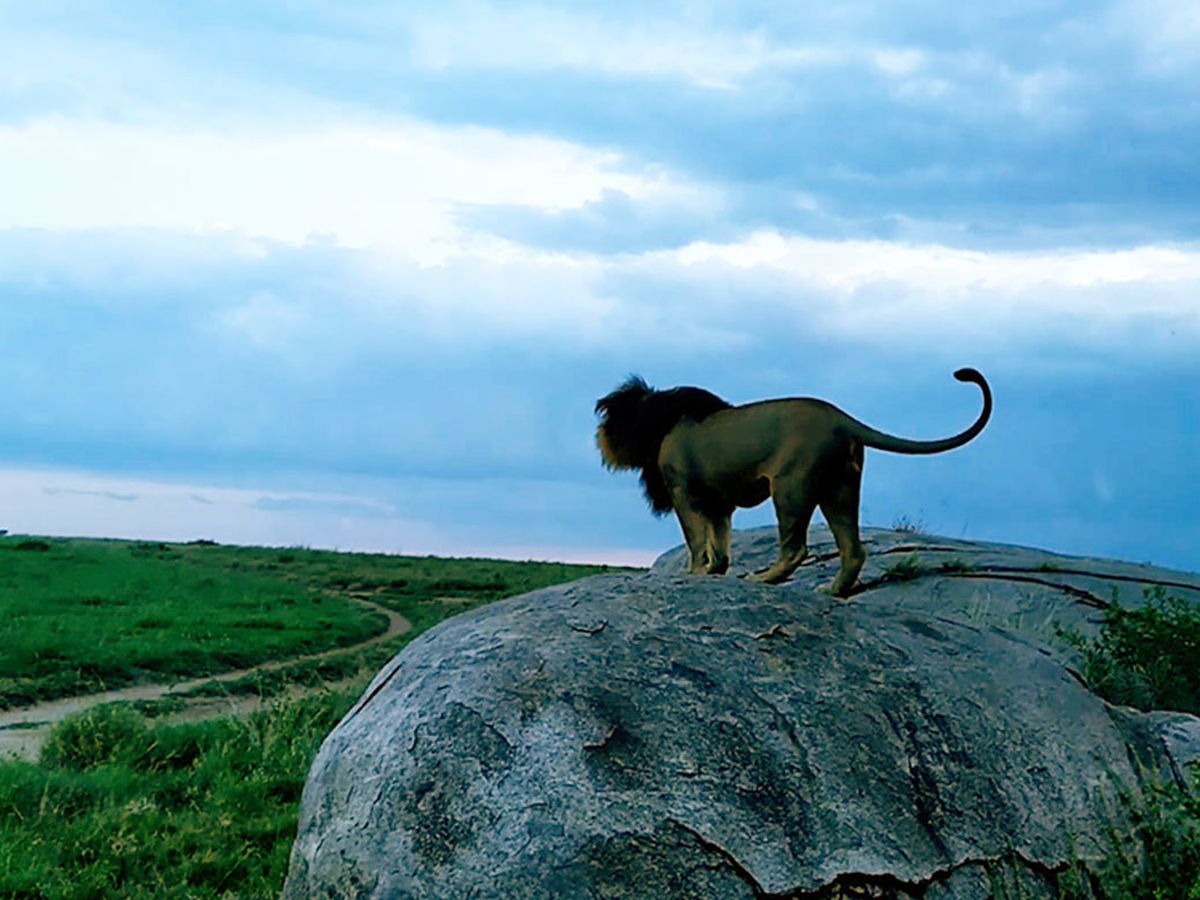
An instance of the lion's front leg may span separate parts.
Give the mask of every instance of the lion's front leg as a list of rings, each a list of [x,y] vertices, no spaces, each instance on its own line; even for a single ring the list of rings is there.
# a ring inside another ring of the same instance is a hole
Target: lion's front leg
[[[731,527],[731,514],[724,514],[707,519],[707,573],[715,575],[722,575],[727,573],[730,563]]]
[[[707,574],[711,565],[709,554],[709,524],[706,518],[690,505],[682,491],[672,491],[675,511],[689,554],[689,562],[688,573],[693,574]]]

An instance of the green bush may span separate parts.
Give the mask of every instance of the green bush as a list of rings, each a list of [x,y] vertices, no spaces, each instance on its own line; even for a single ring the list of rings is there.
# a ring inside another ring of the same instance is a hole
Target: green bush
[[[1100,862],[1087,868],[1078,862],[1060,880],[1060,896],[1065,900],[1081,900],[1095,898],[1102,900],[1200,900],[1200,797],[1174,782],[1162,785],[1151,782],[1143,786],[1140,796],[1125,790],[1119,797],[1120,804],[1130,824],[1130,829],[1113,829],[1107,836],[1106,854]]]
[[[1146,710],[1176,710],[1200,715],[1200,605],[1184,598],[1167,594],[1161,586],[1146,589],[1146,604],[1139,608],[1123,607],[1115,602],[1104,611],[1100,634],[1091,642],[1076,634],[1065,635],[1083,654],[1083,674],[1092,690],[1109,701]]]
[[[14,545],[14,550],[25,552],[47,552],[51,550],[51,544],[45,540],[37,539],[27,539],[19,542]]]
[[[41,751],[40,760],[46,766],[80,771],[94,768],[99,765],[127,760],[141,751],[147,742],[147,727],[142,717],[126,707],[115,705],[95,707],[65,720],[53,729]]]
[[[1103,612],[1100,630],[1096,638],[1088,640],[1076,632],[1064,632],[1064,636],[1083,653],[1083,674],[1091,689],[1109,701],[1148,710],[1176,710],[1200,715],[1200,604],[1167,593],[1160,585],[1145,590],[1145,605],[1135,608],[1114,603]],[[1200,900],[1200,797],[1178,783],[1156,784],[1151,778],[1137,794],[1124,790],[1119,799],[1128,827],[1110,831],[1104,860],[1087,868],[1078,863],[1062,880],[1062,896],[1067,899],[1098,897],[1102,900]]]

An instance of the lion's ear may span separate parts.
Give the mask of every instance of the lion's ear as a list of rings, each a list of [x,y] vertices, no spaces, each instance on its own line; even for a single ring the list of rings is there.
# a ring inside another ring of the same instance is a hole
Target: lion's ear
[[[594,412],[606,418],[615,415],[619,417],[624,417],[647,397],[655,392],[638,374],[631,374],[618,388],[596,401]]]

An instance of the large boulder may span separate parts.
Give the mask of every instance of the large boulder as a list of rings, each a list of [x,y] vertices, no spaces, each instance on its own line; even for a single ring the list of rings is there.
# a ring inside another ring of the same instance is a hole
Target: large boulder
[[[1121,591],[1160,579],[1187,593],[1200,587],[1196,577],[891,532],[869,532],[866,589],[845,602],[813,589],[837,568],[829,547],[815,534],[816,561],[782,587],[678,574],[679,552],[665,556],[649,574],[599,576],[505,601],[454,618],[413,641],[380,674],[323,745],[310,773],[284,896],[468,897],[670,897],[847,896],[984,898],[1002,883],[1018,896],[1054,896],[1056,876],[1074,856],[1095,855],[1120,808],[1111,801],[1118,786],[1133,787],[1148,773],[1167,778],[1200,753],[1200,730],[1191,716],[1141,714],[1101,702],[1070,670],[1070,654],[1051,646],[1044,634],[1055,618],[1087,628],[1113,580]],[[756,532],[739,534],[734,554],[754,566],[769,540]]]

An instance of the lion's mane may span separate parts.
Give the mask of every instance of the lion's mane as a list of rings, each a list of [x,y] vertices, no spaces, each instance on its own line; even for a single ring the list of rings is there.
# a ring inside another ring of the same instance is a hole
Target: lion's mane
[[[658,455],[663,439],[681,420],[688,419],[698,422],[718,411],[731,408],[731,404],[706,390],[694,387],[681,387],[662,391],[651,388],[640,376],[631,375],[621,386],[595,403],[595,412],[602,417],[597,430],[597,442],[605,466],[610,469],[641,469],[640,479],[646,499],[655,515],[664,515],[673,509],[671,496],[658,467]]]

